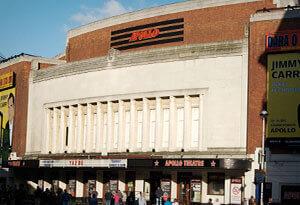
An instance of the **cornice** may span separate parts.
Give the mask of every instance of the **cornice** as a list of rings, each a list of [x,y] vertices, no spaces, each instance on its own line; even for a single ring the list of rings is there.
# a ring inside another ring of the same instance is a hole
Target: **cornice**
[[[189,60],[195,59],[233,55],[241,55],[247,52],[247,40],[238,40],[240,41],[221,42],[205,44],[198,44],[181,46],[169,47],[133,52],[127,52],[121,53],[117,51],[113,52],[108,56],[104,57],[94,58],[86,60],[74,62],[53,66],[50,68],[42,70],[32,70],[31,77],[31,82],[35,83],[52,79],[89,72],[120,68],[121,67],[130,67],[132,66],[166,62]]]
[[[281,8],[283,9],[273,10],[267,10],[267,8],[265,12],[260,12],[255,14],[251,16],[250,21],[251,22],[265,21],[274,20],[288,19],[295,18],[300,18],[300,9],[298,8],[292,9],[294,10],[289,10],[285,8]]]
[[[33,56],[28,56],[24,55],[26,56],[20,56],[12,59],[6,62],[0,64],[0,69],[2,69],[18,63],[23,62],[31,62],[32,64],[32,68],[35,69],[36,69],[36,67],[37,63],[41,63],[58,64],[62,64],[66,62],[66,61],[63,60],[53,59],[46,58]]]

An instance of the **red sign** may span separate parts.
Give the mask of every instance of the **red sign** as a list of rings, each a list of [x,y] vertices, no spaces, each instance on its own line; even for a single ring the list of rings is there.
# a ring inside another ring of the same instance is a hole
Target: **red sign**
[[[231,181],[231,183],[240,184],[242,184],[242,179],[240,178],[232,178]]]
[[[155,29],[150,29],[146,30],[133,32],[131,36],[129,41],[131,42],[134,41],[139,41],[141,40],[154,38],[159,35],[160,31],[158,28],[153,28]]]
[[[69,160],[69,164],[73,166],[82,166],[83,164],[83,160]]]
[[[266,37],[266,50],[273,51],[292,49],[295,49],[300,47],[300,31],[292,31],[284,33],[267,34]]]

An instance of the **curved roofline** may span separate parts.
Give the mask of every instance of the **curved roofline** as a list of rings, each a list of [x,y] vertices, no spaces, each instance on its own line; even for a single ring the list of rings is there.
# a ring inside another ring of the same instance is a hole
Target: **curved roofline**
[[[143,19],[159,16],[175,13],[193,10],[206,8],[219,6],[235,4],[242,3],[257,2],[263,0],[191,0],[182,2],[165,5],[156,7],[149,8],[128,13],[122,14],[101,20],[96,21],[70,30],[68,31],[67,42],[69,39],[83,34],[89,32],[119,24],[126,23]]]

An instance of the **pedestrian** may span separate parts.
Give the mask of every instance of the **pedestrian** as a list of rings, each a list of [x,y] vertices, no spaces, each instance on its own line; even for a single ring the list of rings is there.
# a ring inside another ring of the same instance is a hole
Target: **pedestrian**
[[[256,205],[256,202],[254,197],[252,195],[249,200],[249,203],[247,204],[252,205]]]
[[[134,205],[135,203],[135,197],[133,192],[130,192],[129,196],[126,198],[126,205]]]
[[[127,195],[125,191],[124,190],[122,197],[122,201],[124,205],[126,205]]]
[[[138,199],[138,205],[147,205],[146,200],[143,195],[141,191],[140,194],[140,195]]]
[[[91,198],[89,200],[89,205],[97,205],[98,203],[97,197],[95,193],[93,193]]]
[[[105,194],[105,204],[107,205],[111,205],[112,194],[110,190],[108,190]]]
[[[162,205],[162,198],[163,192],[161,188],[159,187],[158,186],[155,192],[156,204],[157,205]]]
[[[65,205],[69,205],[70,201],[70,197],[69,192],[68,194],[66,189],[65,189],[63,194],[62,195],[62,201],[63,203],[61,204]]]
[[[175,197],[173,204],[174,205],[179,205],[178,201]]]
[[[113,195],[114,205],[120,205],[119,201],[120,203],[120,197],[118,193],[117,192],[113,192]]]
[[[171,200],[170,202],[170,198],[169,198],[165,201],[164,205],[172,205]]]
[[[208,205],[213,205],[212,200],[213,199],[209,198]]]

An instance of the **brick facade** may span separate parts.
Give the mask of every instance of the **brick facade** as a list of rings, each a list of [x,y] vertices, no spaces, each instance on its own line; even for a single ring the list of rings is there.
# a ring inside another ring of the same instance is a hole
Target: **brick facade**
[[[281,32],[300,29],[300,19],[288,19],[283,20],[275,20],[252,22],[250,25],[249,52],[249,59],[248,102],[248,124],[247,153],[254,153],[256,147],[261,147],[262,131],[262,120],[259,115],[263,108],[266,109],[267,83],[267,72],[266,68],[267,56],[267,52],[265,52],[265,35],[268,33],[272,33]]]
[[[256,12],[256,10],[266,7],[274,7],[273,0],[264,0],[255,2],[222,6],[194,10],[182,12],[145,19],[122,24],[112,26],[82,34],[69,39],[66,51],[67,61],[75,61],[107,55],[108,51],[110,48],[110,37],[111,31],[127,28],[133,26],[140,25],[177,18],[184,18],[184,41],[159,45],[155,45],[127,50],[129,51],[161,47],[170,46],[175,46],[187,44],[192,44],[240,40],[244,38],[246,28],[248,27],[250,15]]]

